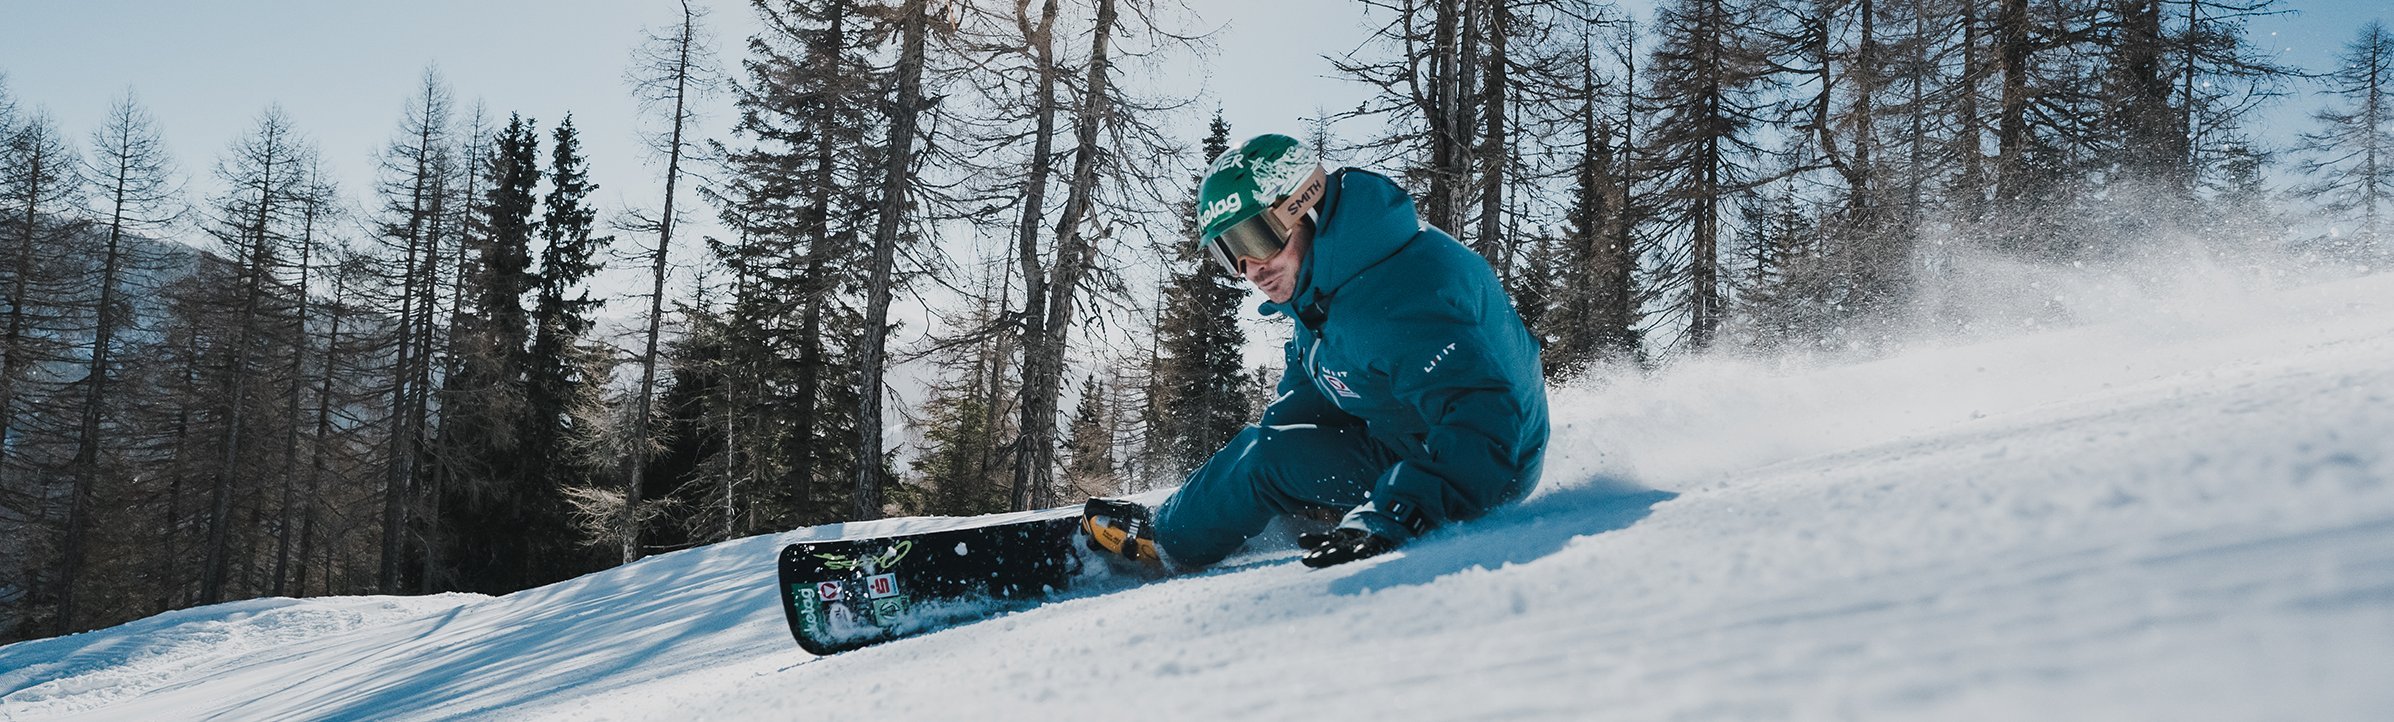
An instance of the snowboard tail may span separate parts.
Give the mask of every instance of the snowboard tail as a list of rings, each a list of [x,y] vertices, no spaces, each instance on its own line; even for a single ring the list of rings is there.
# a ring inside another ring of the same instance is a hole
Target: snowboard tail
[[[876,538],[797,543],[784,548],[779,559],[780,594],[790,627],[800,646],[812,654],[826,655],[932,631],[1026,607],[1065,589],[1082,566],[1075,550],[1078,517],[1062,517]]]

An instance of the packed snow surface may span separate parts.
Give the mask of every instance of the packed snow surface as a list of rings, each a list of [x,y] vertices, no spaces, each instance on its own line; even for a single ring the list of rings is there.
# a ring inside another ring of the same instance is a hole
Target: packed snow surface
[[[700,547],[506,597],[263,599],[171,613],[102,631],[0,647],[0,719],[1058,720],[1094,711],[1125,719],[1387,719],[2394,720],[2394,274],[2287,289],[2246,292],[2229,283],[2161,303],[2128,304],[2077,327],[1915,348],[1874,362],[1836,366],[1695,359],[1649,377],[1556,391],[1553,453],[1543,487],[1516,509],[1426,538],[1392,556],[1317,572],[1293,563],[1286,548],[1263,543],[1222,569],[1110,594],[1080,596],[950,630],[821,659],[795,647],[773,593],[774,554],[791,541],[938,528],[966,520],[907,519],[800,530]]]

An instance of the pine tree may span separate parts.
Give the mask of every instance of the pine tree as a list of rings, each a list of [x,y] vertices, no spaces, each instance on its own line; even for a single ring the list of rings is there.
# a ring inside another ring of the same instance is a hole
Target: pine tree
[[[858,337],[843,331],[860,281],[860,238],[874,225],[872,174],[882,166],[870,138],[878,75],[867,57],[873,43],[870,25],[851,1],[799,4],[766,1],[754,2],[767,30],[749,39],[746,81],[734,87],[740,118],[734,130],[736,145],[718,150],[727,165],[723,184],[701,187],[735,237],[709,240],[710,253],[729,275],[723,306],[692,326],[715,337],[724,382],[706,403],[729,437],[721,451],[730,458],[705,463],[705,468],[728,468],[748,482],[758,523],[777,528],[843,519],[856,471],[842,460],[860,434],[848,420],[856,377],[843,364]]]
[[[1085,380],[1081,390],[1081,397],[1067,430],[1065,482],[1073,497],[1109,497],[1120,490],[1115,455],[1113,389],[1092,373]]]
[[[2206,167],[2211,171],[2203,174],[2203,191],[2216,212],[2207,214],[2203,221],[2202,236],[2231,248],[2247,248],[2271,245],[2290,228],[2289,216],[2272,197],[2274,192],[2267,183],[2266,168],[2277,160],[2274,155],[2241,138],[2234,138],[2213,154]]]
[[[436,71],[426,69],[417,96],[411,99],[394,138],[380,155],[378,193],[383,199],[377,230],[379,276],[374,300],[390,318],[385,411],[388,441],[382,445],[382,500],[377,590],[392,594],[407,589],[409,559],[424,563],[434,555],[418,541],[429,536],[415,518],[428,504],[424,494],[422,457],[426,455],[432,348],[424,347],[418,329],[430,327],[437,313],[432,297],[443,271],[438,260],[443,209],[471,205],[449,201],[459,164],[453,159],[449,123],[451,95]],[[459,259],[470,255],[461,247]],[[480,161],[469,157],[465,165]]]
[[[863,335],[857,346],[860,353],[857,385],[861,406],[856,452],[859,459],[851,501],[853,519],[881,517],[883,477],[881,464],[873,462],[883,456],[882,415],[887,359],[888,314],[894,291],[892,283],[898,247],[910,234],[901,234],[915,195],[915,173],[922,116],[929,107],[925,90],[926,50],[931,23],[928,0],[901,0],[893,20],[899,44],[895,68],[891,69],[892,100],[885,112],[878,200],[865,275]],[[1101,26],[1096,34],[1101,37],[1109,31]],[[1102,91],[1092,90],[1092,97],[1102,97]]]
[[[1364,143],[1367,149],[1388,149],[1400,154],[1406,178],[1421,190],[1418,207],[1426,223],[1462,234],[1467,187],[1475,170],[1472,153],[1479,148],[1479,72],[1485,68],[1479,61],[1479,8],[1487,3],[1470,0],[1403,0],[1391,4],[1396,20],[1384,26],[1375,39],[1397,50],[1396,57],[1381,59],[1345,58],[1334,63],[1340,72],[1379,90],[1374,98],[1350,114],[1388,117],[1393,130],[1388,136]]]
[[[1619,82],[1622,118],[1609,117],[1604,106],[1604,86],[1596,73],[1591,36],[1581,62],[1575,123],[1578,143],[1571,150],[1571,185],[1554,263],[1559,277],[1549,321],[1549,340],[1542,357],[1550,379],[1572,378],[1600,365],[1635,362],[1639,354],[1637,256],[1631,240],[1636,221],[1631,212],[1627,133],[1634,127],[1629,118],[1635,106],[1630,74],[1635,49],[1628,46],[1631,32],[1622,32],[1623,76]]]
[[[1783,183],[1776,187],[1743,194],[1739,197],[1736,252],[1742,262],[1733,270],[1737,277],[1734,319],[1743,346],[1768,352],[1784,351],[1809,339],[1821,339],[1848,314],[1832,307],[1842,299],[1840,287],[1852,279],[1824,266],[1816,226],[1805,217],[1798,196]]]
[[[618,537],[619,559],[626,564],[642,557],[640,520],[645,515],[642,498],[647,468],[654,443],[649,429],[662,359],[659,350],[664,321],[665,291],[676,216],[677,187],[682,173],[681,164],[691,140],[685,136],[692,121],[692,97],[710,88],[713,73],[702,21],[705,12],[683,0],[681,20],[668,31],[650,37],[640,50],[630,76],[643,102],[671,108],[663,135],[653,139],[666,157],[661,208],[654,224],[658,240],[649,253],[651,283],[642,351],[638,357],[643,372],[632,396],[619,471],[623,484],[612,530]]]
[[[1649,95],[1661,104],[1654,132],[1646,137],[1644,153],[1657,196],[1656,217],[1683,240],[1672,250],[1667,280],[1653,290],[1677,295],[1672,311],[1685,318],[1687,350],[1701,351],[1709,347],[1724,316],[1724,279],[1720,271],[1722,223],[1732,197],[1754,179],[1750,161],[1759,151],[1753,140],[1763,106],[1758,87],[1765,73],[1750,45],[1749,9],[1737,0],[1679,0],[1661,10],[1662,46],[1655,51],[1649,75]]]
[[[1016,342],[1013,325],[1004,322],[1008,312],[1007,265],[1001,257],[988,269],[968,311],[948,321],[955,337],[939,339],[930,354],[930,360],[939,370],[921,407],[922,420],[914,426],[921,437],[916,482],[923,512],[948,515],[974,515],[1004,511],[1009,507],[1011,462],[1005,439],[1012,437],[1009,383],[1013,381],[1010,362]]]
[[[1851,316],[1882,316],[1904,306],[1913,288],[1913,229],[1904,223],[1911,213],[1888,180],[1897,173],[1890,165],[1889,135],[1881,130],[1893,78],[1889,0],[1801,0],[1778,3],[1779,22],[1766,35],[1772,70],[1804,96],[1789,120],[1801,134],[1789,138],[1788,167],[1775,175],[1790,183],[1815,180],[1805,171],[1821,167],[1838,192],[1825,198],[1835,209],[1825,215],[1837,246],[1829,255],[1839,261],[1840,306]],[[1746,245],[1769,250],[1770,242]]]
[[[585,284],[600,268],[595,256],[611,238],[591,236],[596,215],[586,199],[597,187],[589,183],[577,133],[569,116],[554,129],[548,177],[550,185],[538,227],[543,246],[536,282],[530,344],[526,360],[525,405],[519,437],[527,473],[520,496],[526,523],[528,577],[514,581],[526,587],[565,578],[594,566],[567,543],[570,527],[562,489],[593,483],[588,469],[571,449],[576,439],[594,433],[574,425],[574,410],[598,403],[597,393],[604,380],[587,371],[606,354],[586,346],[600,301],[591,299]]]
[[[1584,0],[1401,0],[1371,4],[1375,12],[1389,15],[1373,38],[1379,57],[1350,55],[1333,60],[1339,72],[1375,90],[1375,96],[1337,118],[1373,117],[1389,130],[1356,146],[1371,164],[1395,168],[1419,194],[1417,208],[1426,222],[1452,234],[1481,253],[1505,284],[1517,284],[1533,239],[1520,231],[1540,225],[1550,181],[1567,172],[1569,162],[1554,162],[1573,137],[1568,106],[1554,101],[1571,96],[1586,48],[1577,29],[1616,22],[1612,9]]]
[[[726,445],[740,436],[730,430],[740,421],[714,403],[727,397],[727,372],[731,370],[725,352],[732,344],[722,317],[713,307],[703,280],[698,297],[678,312],[686,318],[690,329],[669,344],[666,350],[671,380],[660,396],[665,440],[651,465],[652,477],[676,484],[664,496],[678,509],[679,537],[667,536],[654,528],[649,532],[660,544],[677,547],[723,541],[742,535],[742,530],[753,527],[757,505],[751,495],[757,479],[740,467]],[[597,485],[585,484],[582,488],[597,489]]]
[[[1552,338],[1553,319],[1550,315],[1557,293],[1557,279],[1554,272],[1558,258],[1558,240],[1544,228],[1527,235],[1529,240],[1521,271],[1514,274],[1507,291],[1526,329],[1544,345]]]
[[[1032,80],[1027,98],[1015,99],[1016,110],[1027,118],[1029,147],[1022,158],[1015,192],[1017,211],[1012,232],[1015,254],[1024,282],[1024,309],[1021,314],[1024,400],[1018,425],[1019,434],[1008,506],[1016,510],[1032,508],[1052,473],[1052,448],[1056,409],[1053,391],[1060,387],[1060,369],[1051,374],[1044,350],[1054,343],[1047,328],[1052,280],[1039,235],[1049,207],[1047,197],[1060,156],[1054,147],[1065,102],[1059,88],[1069,70],[1059,58],[1060,47],[1055,31],[1060,12],[1057,2],[1044,2],[1035,22],[1018,8],[1014,24],[1020,29],[1020,51]],[[1059,254],[1058,261],[1078,260]]]
[[[1198,251],[1193,199],[1182,219],[1185,240],[1175,245],[1155,333],[1158,349],[1156,367],[1151,371],[1156,389],[1152,406],[1159,409],[1147,443],[1159,449],[1170,474],[1182,474],[1195,468],[1229,441],[1250,418],[1242,354],[1246,339],[1237,319],[1246,296],[1243,283]],[[1218,111],[1201,146],[1206,159],[1217,157],[1229,149],[1229,127]]]
[[[1997,61],[1988,71],[2000,79],[1996,101],[1994,175],[1988,216],[1997,246],[2018,256],[2055,260],[2080,255],[2091,249],[2088,236],[2072,232],[2069,221],[2092,215],[2093,179],[2103,160],[2097,153],[2109,139],[2103,136],[2114,124],[2078,122],[2082,118],[2106,117],[2103,70],[2085,43],[2100,36],[2096,4],[2105,0],[2066,0],[2048,3],[2025,0],[2000,0],[1987,40]]]
[[[105,125],[93,132],[92,154],[84,170],[98,196],[99,222],[107,238],[101,252],[93,311],[92,339],[82,380],[74,456],[69,463],[70,490],[61,538],[55,614],[56,630],[67,631],[77,627],[76,586],[84,566],[95,514],[94,497],[100,483],[106,440],[102,437],[116,399],[111,397],[118,331],[128,325],[126,300],[120,295],[129,268],[149,265],[129,235],[155,231],[175,217],[180,189],[171,178],[171,165],[152,119],[129,92],[113,106]]]
[[[2115,29],[2108,50],[2105,94],[2112,99],[2105,109],[2111,126],[2117,129],[2116,164],[2123,179],[2132,179],[2158,198],[2182,202],[2192,199],[2193,179],[2189,141],[2191,129],[2185,126],[2186,115],[2173,106],[2174,76],[2166,56],[2171,40],[2164,34],[2164,0],[2108,0]],[[2161,209],[2172,217],[2184,205]]]
[[[80,272],[84,182],[76,154],[46,112],[15,119],[4,93],[0,93],[0,303],[0,426],[0,502],[0,543],[12,548],[0,556],[12,572],[23,570],[26,578],[0,580],[27,591],[15,601],[21,610],[17,625],[26,637],[67,623],[42,613],[58,608],[59,584],[53,577],[73,572],[53,566],[56,514],[49,468],[58,463],[43,449],[72,434],[41,427],[43,400],[57,393],[56,380],[41,369],[73,363],[73,303],[87,283]]]
[[[2170,70],[2177,91],[2179,119],[2176,124],[2189,134],[2184,146],[2190,156],[2187,162],[2197,188],[2235,188],[2255,146],[2242,136],[2246,120],[2263,105],[2283,97],[2287,81],[2304,75],[2299,70],[2274,63],[2270,52],[2248,38],[2249,20],[2288,14],[2276,0],[2177,0],[2163,4],[2163,12],[2176,16],[2171,53],[2176,64]]]
[[[1139,55],[1120,56],[1120,43],[1173,44],[1189,42],[1186,36],[1158,26],[1156,8],[1143,0],[1099,0],[1095,5],[1086,53],[1079,68],[1080,90],[1070,109],[1070,143],[1061,151],[1071,157],[1070,172],[1062,177],[1063,200],[1049,232],[1055,244],[1051,263],[1043,269],[1035,238],[1038,195],[1026,196],[1017,253],[1026,281],[1021,439],[1013,492],[1016,509],[1055,503],[1056,442],[1065,378],[1065,362],[1076,324],[1094,323],[1080,315],[1088,300],[1120,296],[1126,291],[1107,259],[1121,232],[1141,225],[1110,214],[1125,207],[1154,208],[1179,194],[1164,190],[1170,175],[1152,172],[1176,161],[1179,152],[1151,126],[1137,121],[1134,111],[1173,100],[1144,97],[1124,82]],[[1039,132],[1051,130],[1062,99],[1043,95],[1037,116]],[[1052,80],[1053,64],[1042,62],[1042,77]],[[1044,137],[1039,139],[1039,154],[1050,150]],[[1041,154],[1032,156],[1030,163],[1047,162]]]
[[[2296,189],[2298,194],[2315,199],[2323,211],[2350,226],[2349,239],[2335,244],[2334,252],[2389,254],[2387,213],[2394,212],[2394,35],[2380,22],[2366,24],[2339,57],[2337,68],[2328,75],[2328,90],[2340,104],[2314,114],[2318,130],[2302,135],[2304,159],[2297,169],[2314,180]]]
[[[188,288],[189,297],[202,311],[192,319],[212,349],[206,375],[215,407],[205,540],[198,604],[213,604],[248,589],[235,571],[236,526],[247,526],[236,514],[250,508],[255,479],[270,478],[265,441],[275,437],[282,405],[271,395],[284,388],[270,353],[276,344],[294,341],[276,337],[294,311],[283,274],[295,264],[296,223],[302,211],[307,168],[313,164],[314,151],[302,142],[279,107],[262,113],[255,130],[234,144],[217,166],[218,182],[226,190],[213,201],[209,230],[230,257],[229,279]]]
[[[50,299],[72,297],[65,264],[72,257],[60,252],[77,234],[84,187],[79,157],[47,114],[36,114],[17,123],[0,143],[0,243],[0,288],[6,308],[0,312],[0,440],[25,434],[25,404],[38,384],[34,372],[43,365],[64,359],[65,348],[57,340],[63,332],[64,309]],[[25,471],[24,444],[13,442],[0,446],[0,489],[11,489],[12,478]]]
[[[438,446],[453,476],[438,490],[440,563],[434,566],[454,576],[454,588],[495,593],[517,590],[550,573],[536,549],[557,537],[557,528],[539,524],[543,514],[541,460],[529,457],[522,433],[527,427],[529,347],[533,328],[523,300],[540,284],[531,267],[530,242],[537,230],[535,188],[541,176],[535,123],[512,115],[479,170],[486,175],[481,198],[475,199],[475,213],[486,236],[479,239],[473,274],[462,282],[473,312],[460,317],[466,322],[454,331],[459,362],[457,375],[444,380],[444,398],[471,400],[442,410]]]
[[[1605,23],[1591,23],[1583,35],[1577,112],[1572,124],[1578,138],[1570,147],[1572,181],[1564,227],[1565,248],[1557,256],[1576,273],[1567,277],[1560,294],[1568,311],[1559,326],[1570,330],[1546,363],[1551,375],[1572,375],[1598,365],[1626,367],[1645,362],[1643,308],[1653,296],[1644,284],[1642,266],[1655,244],[1648,222],[1658,215],[1654,205],[1663,197],[1640,182],[1649,178],[1640,125],[1652,109],[1638,89],[1645,80],[1637,24],[1626,19]],[[1613,78],[1600,77],[1593,52],[1601,41],[1619,75]],[[1614,31],[1609,38],[1595,31],[1603,25]]]
[[[276,475],[281,479],[281,494],[275,506],[273,533],[275,540],[274,565],[265,589],[275,596],[288,596],[293,550],[301,508],[307,501],[300,498],[302,415],[302,405],[311,388],[318,388],[307,376],[309,359],[316,354],[309,329],[310,317],[318,311],[316,287],[329,235],[339,216],[339,188],[328,179],[320,158],[310,158],[299,171],[302,177],[291,201],[297,205],[295,278],[291,280],[288,291],[293,304],[289,325],[281,331],[288,341],[287,364],[283,374],[282,446]]]
[[[0,71],[0,139],[11,137],[15,131],[18,121],[18,111],[15,99],[7,85],[8,77],[4,71]]]
[[[2118,171],[2104,181],[2118,201],[2145,204],[2129,207],[2143,224],[2176,225],[2194,217],[2191,206],[2209,174],[2227,170],[2218,164],[2234,160],[2224,152],[2254,110],[2282,95],[2284,82],[2299,73],[2278,64],[2246,39],[2246,20],[2286,13],[2275,0],[2112,0],[2104,8],[2111,31],[2100,52],[2106,65],[2107,126],[2117,130],[2109,152]]]
[[[990,442],[1002,432],[991,423],[1005,420],[984,387],[993,358],[971,358],[962,375],[943,378],[931,386],[922,408],[921,441],[923,454],[915,466],[925,502],[921,512],[939,515],[976,515],[1005,511],[1007,507],[1004,479],[996,474],[999,448]]]
[[[336,580],[335,568],[375,556],[343,553],[345,532],[377,517],[367,511],[377,508],[377,486],[368,454],[373,447],[372,426],[335,423],[335,416],[349,409],[367,408],[382,396],[366,357],[385,348],[372,343],[379,335],[358,333],[361,290],[374,283],[372,261],[350,249],[338,247],[327,263],[331,289],[323,310],[320,368],[308,434],[308,458],[292,580],[292,595],[307,596],[312,585],[328,594],[344,589],[359,590],[359,585],[344,585]]]

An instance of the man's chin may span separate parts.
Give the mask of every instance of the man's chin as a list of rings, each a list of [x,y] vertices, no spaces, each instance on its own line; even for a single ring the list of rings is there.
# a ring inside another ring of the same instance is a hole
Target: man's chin
[[[1274,303],[1285,302],[1289,293],[1277,283],[1267,282],[1251,282],[1254,289],[1262,294]]]

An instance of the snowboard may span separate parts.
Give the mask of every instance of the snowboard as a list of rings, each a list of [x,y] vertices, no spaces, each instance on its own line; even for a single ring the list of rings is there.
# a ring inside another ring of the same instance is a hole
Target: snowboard
[[[811,654],[827,655],[932,631],[1025,608],[1066,589],[1083,568],[1078,546],[1078,515],[871,538],[795,543],[782,549],[778,565],[780,595],[790,628],[799,645]]]

